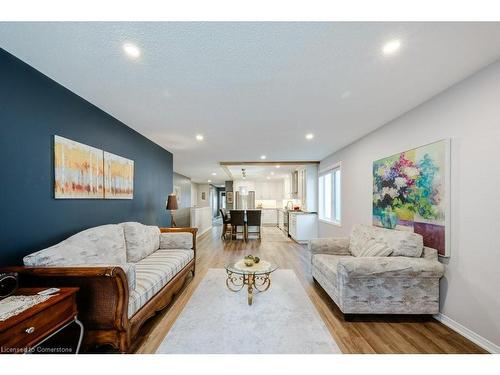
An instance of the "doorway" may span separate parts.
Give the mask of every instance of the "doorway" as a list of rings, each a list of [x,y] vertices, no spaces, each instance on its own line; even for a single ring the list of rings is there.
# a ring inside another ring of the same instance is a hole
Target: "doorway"
[[[219,208],[226,209],[226,192],[224,190],[220,190],[219,193]]]

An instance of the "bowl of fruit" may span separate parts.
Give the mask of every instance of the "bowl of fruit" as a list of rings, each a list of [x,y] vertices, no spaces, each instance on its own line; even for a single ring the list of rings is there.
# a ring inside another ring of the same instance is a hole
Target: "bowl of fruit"
[[[260,258],[252,255],[251,254],[244,257],[244,264],[248,267],[250,267],[254,265],[254,264],[258,264],[260,262]]]

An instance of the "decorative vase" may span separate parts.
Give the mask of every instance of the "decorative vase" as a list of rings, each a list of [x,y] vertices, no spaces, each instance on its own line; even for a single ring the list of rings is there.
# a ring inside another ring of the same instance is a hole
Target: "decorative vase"
[[[393,229],[396,227],[397,221],[397,217],[396,213],[391,210],[386,210],[382,212],[381,219],[381,223],[383,227],[389,229]]]

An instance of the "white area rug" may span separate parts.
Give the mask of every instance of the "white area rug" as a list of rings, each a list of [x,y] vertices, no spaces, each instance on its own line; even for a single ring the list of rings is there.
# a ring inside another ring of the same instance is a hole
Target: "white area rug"
[[[300,354],[341,353],[339,349],[299,281],[292,270],[277,270],[271,274],[272,285],[268,291],[254,294],[252,307],[247,305],[247,292],[245,288],[236,293],[229,291],[225,285],[226,273],[224,269],[210,269],[183,310],[157,351],[157,353],[198,354]]]

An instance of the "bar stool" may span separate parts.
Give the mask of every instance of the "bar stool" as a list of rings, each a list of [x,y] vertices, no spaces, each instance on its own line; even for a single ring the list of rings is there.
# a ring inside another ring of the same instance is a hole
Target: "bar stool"
[[[222,218],[223,224],[221,236],[221,239],[225,239],[226,235],[230,228],[231,223],[226,211],[224,208],[221,208],[220,211]]]
[[[246,240],[246,236],[245,215],[245,211],[243,210],[230,210],[230,215],[231,233],[232,231],[231,240],[233,237],[233,235],[236,240],[237,238],[237,231],[238,227],[243,227],[243,239]]]
[[[258,233],[259,237],[258,237],[260,240],[261,236],[261,210],[247,210],[246,231],[247,240],[248,238],[249,233]],[[249,231],[248,227],[258,227],[258,231],[250,232]]]

